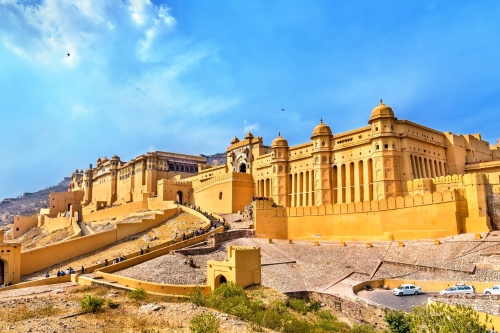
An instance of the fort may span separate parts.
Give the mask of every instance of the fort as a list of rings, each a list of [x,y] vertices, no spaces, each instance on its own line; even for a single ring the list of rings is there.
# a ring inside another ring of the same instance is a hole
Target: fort
[[[60,262],[91,252],[157,225],[169,218],[184,212],[198,216],[203,222],[203,229],[208,232],[215,223],[223,221],[223,214],[241,212],[250,206],[255,237],[270,240],[328,242],[368,242],[419,240],[435,240],[467,233],[479,234],[498,229],[500,222],[500,143],[491,145],[482,139],[480,134],[464,135],[438,131],[410,121],[398,119],[392,109],[381,101],[367,116],[368,126],[337,134],[321,119],[307,142],[291,147],[281,133],[268,145],[250,132],[241,140],[234,136],[226,150],[226,165],[208,165],[205,157],[159,151],[147,153],[129,161],[123,161],[116,155],[110,158],[99,159],[85,171],[77,169],[72,175],[67,192],[50,193],[48,206],[36,216],[15,216],[12,234],[0,239],[0,270],[3,283],[19,283],[21,276],[35,272]],[[229,278],[247,285],[260,282],[260,250],[255,247],[236,247],[230,248],[227,262],[208,261],[208,290]],[[21,245],[15,240],[32,228],[42,226],[51,231],[70,227],[74,232],[64,241],[40,248],[21,251]],[[81,230],[83,226],[104,218],[110,219],[136,212],[155,210],[154,216],[135,223],[116,222],[110,230],[89,234]],[[189,240],[175,238],[156,250],[165,253],[194,243]],[[104,276],[115,271],[100,264],[95,266]],[[186,293],[185,289],[169,287],[172,293]],[[247,273],[242,262],[250,268]],[[230,267],[241,267],[238,272]]]

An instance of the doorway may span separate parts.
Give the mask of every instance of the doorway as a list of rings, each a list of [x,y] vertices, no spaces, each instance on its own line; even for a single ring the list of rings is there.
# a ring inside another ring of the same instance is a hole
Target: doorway
[[[183,200],[183,195],[182,191],[178,191],[176,196],[176,200],[179,204],[183,204],[184,203]]]

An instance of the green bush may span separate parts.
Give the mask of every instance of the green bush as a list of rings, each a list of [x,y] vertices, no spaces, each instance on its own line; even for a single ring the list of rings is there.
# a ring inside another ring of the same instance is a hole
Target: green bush
[[[367,324],[356,324],[347,332],[350,333],[376,333],[377,331],[371,326]]]
[[[321,303],[317,301],[313,301],[308,303],[309,311],[316,312],[320,310],[321,308]]]
[[[142,288],[137,288],[139,289],[135,289],[129,292],[129,297],[136,300],[142,300],[146,299],[147,295],[146,291]]]
[[[105,301],[103,298],[95,296],[89,295],[85,295],[80,301],[80,305],[83,311],[88,312],[95,313],[101,311]]]
[[[395,311],[387,314],[384,318],[384,320],[388,325],[391,333],[409,333],[410,331],[410,326],[409,321],[406,317],[405,313],[401,311]]]
[[[214,314],[208,312],[206,313],[197,315],[192,318],[190,322],[190,333],[218,333],[219,331],[220,322],[219,321]]]
[[[194,304],[200,306],[204,306],[206,302],[206,297],[202,294],[202,290],[200,287],[196,287],[188,296],[189,296],[189,301]]]
[[[288,301],[288,306],[295,311],[303,315],[307,313],[309,309],[309,308],[306,301],[302,299],[292,298]]]

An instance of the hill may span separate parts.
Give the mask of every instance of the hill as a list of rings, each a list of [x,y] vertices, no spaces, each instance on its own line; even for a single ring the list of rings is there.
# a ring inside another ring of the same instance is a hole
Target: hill
[[[48,205],[49,194],[52,192],[62,192],[67,191],[70,178],[65,176],[62,181],[57,184],[35,192],[27,192],[15,198],[5,198],[0,203],[0,226],[7,225],[13,223],[14,215],[25,215],[27,216],[37,214],[41,208],[46,208]]]

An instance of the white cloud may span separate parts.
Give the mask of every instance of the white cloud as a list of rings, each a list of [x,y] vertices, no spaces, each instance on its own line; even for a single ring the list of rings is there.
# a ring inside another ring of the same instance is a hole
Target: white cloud
[[[93,115],[97,109],[95,105],[83,105],[77,104],[79,105],[74,105],[71,109],[71,117],[74,121],[74,119],[78,119],[89,116]]]
[[[244,126],[243,131],[245,134],[250,131],[250,132],[255,131],[257,131],[259,129],[259,125],[258,123],[250,124],[246,121],[248,120],[244,120]]]

